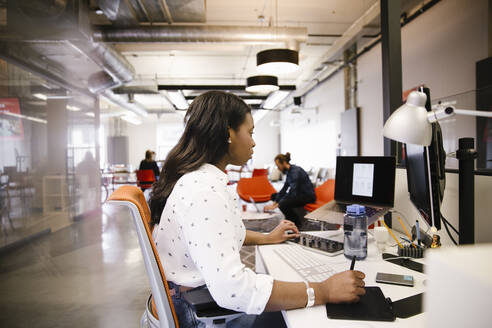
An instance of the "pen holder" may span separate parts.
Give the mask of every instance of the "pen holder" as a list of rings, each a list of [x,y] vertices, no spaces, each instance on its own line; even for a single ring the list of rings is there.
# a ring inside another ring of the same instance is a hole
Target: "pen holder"
[[[405,246],[402,248],[398,248],[398,256],[404,257],[419,258],[423,258],[424,249],[422,248],[415,248],[411,246]]]

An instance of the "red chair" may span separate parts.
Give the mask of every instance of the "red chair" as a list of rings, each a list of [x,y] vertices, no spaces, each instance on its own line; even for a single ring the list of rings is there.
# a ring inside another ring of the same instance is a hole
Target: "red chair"
[[[152,187],[153,183],[156,181],[155,176],[153,170],[149,169],[147,170],[138,170],[136,171],[137,181],[137,186],[144,190]]]
[[[303,208],[309,212],[311,212],[315,210],[334,199],[335,179],[329,179],[315,189],[316,199],[315,203],[306,204]]]
[[[261,176],[268,176],[268,169],[254,169],[252,173],[252,177]]]
[[[250,178],[242,178],[238,181],[237,186],[237,192],[241,199],[247,202],[250,202],[250,197],[256,202],[266,202],[270,200],[271,194],[277,192],[275,188],[270,183],[267,176],[261,175],[263,176],[257,176]]]

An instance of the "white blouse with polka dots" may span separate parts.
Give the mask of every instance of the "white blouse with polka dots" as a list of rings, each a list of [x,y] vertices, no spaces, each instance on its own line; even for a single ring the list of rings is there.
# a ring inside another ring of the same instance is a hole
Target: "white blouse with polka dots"
[[[243,264],[240,259],[240,250],[245,238],[246,231],[239,212],[237,197],[231,194],[227,188],[228,176],[215,166],[210,164],[204,164],[198,170],[184,175],[177,182],[167,201],[158,226],[154,230],[154,238],[167,279],[179,285],[194,287],[206,284],[214,300],[222,307],[252,314],[259,314],[263,311],[270,297],[273,285],[273,277],[263,274],[257,274]]]

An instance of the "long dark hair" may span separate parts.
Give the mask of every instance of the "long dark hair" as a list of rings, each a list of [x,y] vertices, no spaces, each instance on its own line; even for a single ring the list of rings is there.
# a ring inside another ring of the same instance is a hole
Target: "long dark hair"
[[[209,91],[197,97],[190,106],[185,116],[186,125],[182,136],[177,144],[169,153],[165,161],[158,181],[154,184],[150,199],[151,219],[153,224],[158,224],[168,198],[178,180],[185,174],[196,170],[205,163],[216,164],[228,153],[229,128],[237,130],[244,121],[247,113],[251,112],[250,107],[241,99],[233,94],[217,91]]]

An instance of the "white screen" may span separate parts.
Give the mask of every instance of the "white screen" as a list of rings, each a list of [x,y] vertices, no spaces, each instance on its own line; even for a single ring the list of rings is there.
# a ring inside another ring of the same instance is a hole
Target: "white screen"
[[[373,188],[374,168],[374,164],[368,164],[354,163],[353,176],[352,195],[371,197],[373,196]]]

